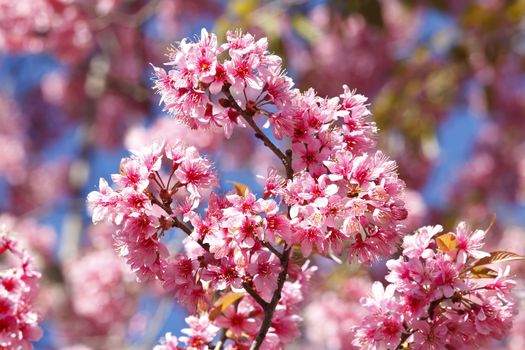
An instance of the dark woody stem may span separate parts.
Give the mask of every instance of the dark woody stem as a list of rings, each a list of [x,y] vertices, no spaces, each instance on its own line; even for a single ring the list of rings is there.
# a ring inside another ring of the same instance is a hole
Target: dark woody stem
[[[277,287],[274,293],[270,302],[263,308],[264,312],[264,317],[263,322],[260,329],[254,342],[250,348],[250,350],[259,350],[271,325],[272,317],[278,303],[281,298],[282,290],[287,277],[289,260],[291,252],[291,246],[289,249],[285,244],[283,251],[282,258],[280,259],[282,267],[282,269],[278,276]]]
[[[432,302],[430,304],[427,311],[428,312],[428,316],[421,319],[422,321],[431,320],[434,318],[435,311],[436,309],[442,301],[446,300],[449,298],[442,297],[442,298],[435,300]],[[404,322],[404,326],[407,330],[407,332],[401,334],[400,342],[396,348],[394,349],[398,350],[402,350],[403,349],[403,345],[406,341],[417,329],[408,329],[408,326]]]
[[[256,113],[256,110],[247,108],[246,110],[242,109],[235,100],[229,89],[229,85],[225,85],[221,91],[226,95],[229,106],[234,109],[240,114],[247,123],[255,132],[255,136],[263,142],[265,146],[269,148],[280,160],[284,166],[286,171],[287,177],[290,180],[293,176],[293,170],[291,162],[291,150],[284,153],[265,135],[253,119]]]

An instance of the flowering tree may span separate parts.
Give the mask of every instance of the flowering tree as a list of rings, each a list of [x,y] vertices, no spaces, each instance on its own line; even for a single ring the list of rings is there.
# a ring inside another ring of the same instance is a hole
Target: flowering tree
[[[271,304],[283,267],[279,254],[291,247],[287,275],[263,345],[272,348],[295,341],[291,348],[336,350],[396,346],[396,338],[403,348],[453,346],[461,335],[461,346],[519,350],[525,347],[525,315],[506,317],[524,306],[521,287],[508,294],[485,287],[501,275],[522,285],[525,264],[511,262],[512,275],[484,263],[520,258],[511,254],[482,257],[465,249],[465,244],[443,241],[461,236],[459,227],[453,235],[437,232],[429,241],[422,266],[406,252],[405,236],[421,225],[441,223],[449,229],[464,217],[475,227],[485,227],[494,212],[498,216],[482,249],[486,252],[512,250],[525,256],[522,215],[525,184],[523,117],[523,1],[447,1],[369,0],[365,1],[171,0],[0,0],[0,226],[32,257],[31,265],[41,273],[38,298],[19,304],[33,328],[39,322],[45,333],[35,348],[69,350],[150,349],[169,328],[166,344],[185,343],[171,322],[183,312],[170,310],[176,299],[194,315],[184,333],[197,334],[199,325],[210,325],[201,336],[213,345],[242,347],[254,342],[270,307],[259,304],[249,289]],[[99,201],[110,196],[119,208],[92,208],[96,226],[85,215],[85,197],[116,164],[124,145],[133,152],[122,164],[123,171],[141,177],[136,189],[122,172],[114,177],[112,187],[101,181]],[[171,72],[152,68],[149,62],[161,62],[167,43],[197,31],[201,26],[212,27],[228,45],[183,41],[170,56]],[[358,170],[375,168],[377,147],[397,161],[397,170],[408,188],[395,196],[388,184],[398,182],[385,160],[380,181],[356,178]],[[28,346],[41,332],[25,333],[22,318],[14,323],[11,309],[1,319],[10,322],[0,347]],[[264,52],[265,43],[250,38],[245,49],[231,49],[229,27],[269,37],[267,50],[281,57],[295,83],[279,72],[279,59]],[[449,272],[467,285],[447,285],[439,274],[440,258],[454,263]],[[165,107],[175,118],[161,117],[157,97],[149,91],[151,70]],[[375,101],[371,106],[358,95],[344,90],[338,101],[315,96],[338,96],[344,83]],[[401,255],[408,270],[396,280],[396,266],[385,259]],[[4,271],[21,265],[8,250],[0,258]],[[163,158],[155,167],[141,164],[149,151]],[[499,314],[463,306],[495,304]],[[343,161],[351,165],[350,175],[333,169]],[[124,197],[145,207],[133,209],[120,204]],[[224,251],[225,257],[206,251],[199,242]],[[190,182],[193,167],[208,175]],[[239,210],[240,201],[253,201],[255,209]],[[374,280],[390,283],[383,295]],[[267,280],[257,266],[269,263]],[[190,265],[187,276],[172,267]],[[369,107],[381,132],[379,137],[369,115]],[[515,323],[509,335],[496,329],[508,329],[511,317]],[[350,95],[359,108],[344,106]],[[479,319],[492,313],[490,326]],[[472,244],[477,245],[479,233],[472,234]]]
[[[220,127],[229,138],[236,127],[251,128],[255,135],[282,164],[281,169],[268,168],[262,199],[239,183],[228,193],[210,192],[219,181],[210,161],[200,155],[197,149],[175,140],[163,140],[132,151],[132,156],[122,159],[119,173],[112,176],[115,189],[101,178],[99,189],[88,196],[94,222],[111,221],[117,229],[113,235],[118,250],[140,280],[158,279],[173,296],[194,314],[186,319],[189,327],[179,339],[168,333],[158,349],[178,349],[182,343],[189,349],[281,349],[299,336],[298,312],[308,281],[315,270],[306,260],[314,254],[331,258],[369,263],[394,253],[404,233],[402,222],[407,216],[403,195],[404,184],[397,176],[395,164],[376,148],[375,138],[377,130],[370,117],[365,98],[346,87],[338,98],[321,98],[312,90],[301,92],[293,87],[293,81],[285,75],[279,57],[269,53],[267,40],[236,32],[228,32],[226,43],[219,45],[215,36],[203,30],[197,42],[183,40],[170,54],[170,71],[155,67],[155,86],[167,111],[184,124],[203,133]],[[391,272],[386,279],[393,284],[383,292],[381,285],[373,284],[373,298],[365,300],[364,307],[371,309],[362,326],[356,328],[354,344],[366,348],[394,348],[468,344],[479,346],[486,339],[501,337],[510,329],[514,306],[510,291],[514,284],[507,269],[497,272],[485,265],[523,257],[509,252],[482,252],[484,230],[472,232],[461,223],[456,233],[441,234],[441,227],[426,227],[403,239],[403,256],[387,264]],[[184,252],[172,252],[162,243],[162,237],[179,231],[186,235]],[[206,201],[209,206],[203,212],[199,206]],[[265,133],[262,128],[270,128],[271,134]]]

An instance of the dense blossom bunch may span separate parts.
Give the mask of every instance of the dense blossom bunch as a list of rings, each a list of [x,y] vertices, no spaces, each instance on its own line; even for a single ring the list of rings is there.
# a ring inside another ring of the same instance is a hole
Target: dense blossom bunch
[[[355,93],[345,86],[343,94],[338,98],[325,99],[317,96],[313,90],[302,93],[293,87],[293,81],[284,74],[279,57],[269,54],[265,37],[256,41],[251,34],[227,33],[227,43],[218,46],[216,36],[203,30],[199,41],[194,43],[183,40],[172,53],[170,63],[175,68],[167,72],[160,68],[156,69],[156,86],[169,112],[192,128],[205,128],[218,125],[223,127],[227,136],[231,134],[233,126],[250,126],[259,132],[258,137],[264,136],[253,118],[261,117],[277,139],[287,139],[291,144],[290,157],[277,150],[273,150],[287,166],[287,182],[282,181],[277,173],[272,171],[266,181],[266,195],[281,199],[284,204],[291,206],[292,229],[279,230],[281,238],[291,245],[300,243],[303,254],[309,255],[313,247],[323,253],[342,253],[342,241],[350,242],[350,257],[363,261],[369,261],[392,252],[401,234],[399,223],[407,214],[402,197],[404,183],[397,177],[395,164],[374,148],[375,124],[367,120],[370,114],[366,104],[366,97]],[[281,225],[286,225],[289,221],[281,220]],[[226,54],[230,59],[220,60]]]
[[[160,345],[155,346],[153,350],[175,350],[182,349],[182,347],[178,346],[179,342],[186,345],[190,349],[196,349],[207,348],[207,344],[213,340],[219,331],[219,328],[213,325],[210,321],[206,314],[200,317],[190,316],[185,319],[190,328],[183,329],[182,332],[187,336],[183,336],[178,339],[170,333],[166,334]]]
[[[166,290],[194,314],[187,319],[189,327],[179,339],[168,333],[158,349],[282,349],[299,336],[299,307],[304,298],[304,288],[314,270],[305,259],[315,253],[333,258],[370,262],[393,253],[403,235],[402,221],[408,216],[403,198],[404,184],[397,176],[396,164],[375,147],[377,128],[371,121],[365,98],[346,87],[338,98],[321,98],[311,89],[303,93],[293,87],[293,81],[285,75],[280,58],[269,53],[266,38],[257,40],[249,34],[227,32],[227,42],[219,45],[216,36],[203,29],[199,41],[182,40],[171,52],[169,65],[172,69],[155,68],[155,85],[167,110],[186,125],[205,134],[222,127],[226,136],[231,137],[235,126],[251,129],[284,166],[283,174],[273,167],[267,169],[262,196],[258,196],[244,185],[236,183],[233,190],[224,194],[211,191],[218,182],[211,162],[200,155],[195,147],[172,141],[157,141],[132,151],[131,157],[122,159],[119,174],[112,175],[114,189],[102,178],[98,190],[89,194],[88,199],[94,222],[109,221],[118,227],[113,236],[117,249],[140,279],[157,278]],[[406,341],[427,345],[436,330],[459,333],[460,320],[472,323],[486,338],[502,336],[513,316],[513,303],[509,293],[513,282],[508,279],[508,270],[497,272],[482,266],[490,255],[479,250],[484,231],[471,232],[461,224],[456,232],[436,238],[439,250],[433,250],[433,236],[439,232],[439,227],[422,229],[404,240],[404,257],[388,263],[391,272],[385,298],[371,299],[365,306],[373,309],[364,326],[356,329],[356,346],[395,346]],[[171,252],[160,239],[170,233],[176,228],[185,234],[183,251]],[[482,273],[495,280],[480,285],[473,275]],[[262,124],[271,130],[272,136],[263,133]],[[198,207],[207,201],[207,210]],[[395,287],[399,295],[392,295]]]
[[[38,324],[40,320],[38,315],[33,308],[35,299],[37,295],[37,281],[40,277],[40,273],[36,271],[33,267],[31,259],[25,250],[21,247],[17,241],[4,233],[0,233],[0,256],[6,258],[5,253],[10,252],[15,261],[13,267],[0,270],[0,348],[5,349],[32,349],[31,342],[39,339],[42,335],[42,331]]]
[[[478,348],[492,339],[500,339],[506,335],[512,326],[512,320],[516,313],[516,303],[511,293],[516,283],[509,274],[509,267],[494,270],[487,265],[503,261],[524,258],[516,254],[499,251],[488,253],[482,250],[486,232],[482,230],[471,231],[465,223],[460,223],[454,232],[442,234],[442,226],[427,226],[420,229],[413,235],[405,237],[403,243],[403,254],[399,259],[387,261],[389,272],[385,279],[391,283],[384,288],[380,282],[374,282],[371,296],[363,300],[364,307],[368,309],[368,314],[356,331],[354,345],[367,349],[396,349],[407,343],[411,349],[451,349]]]
[[[258,198],[251,190],[239,184],[225,195],[209,193],[207,210],[203,213],[197,208],[206,194],[217,182],[211,163],[200,155],[194,147],[166,142],[157,143],[132,151],[133,155],[122,160],[120,173],[112,176],[117,189],[113,189],[101,178],[99,190],[88,195],[94,223],[107,220],[118,226],[114,238],[119,251],[140,278],[156,277],[175,298],[197,314],[207,314],[210,322],[224,329],[223,346],[229,349],[252,348],[278,349],[298,337],[298,307],[303,298],[303,287],[314,269],[294,262],[292,248],[296,246],[305,258],[314,252],[333,257],[338,255],[367,262],[392,253],[402,234],[400,222],[407,216],[402,197],[404,183],[397,177],[395,164],[375,148],[376,125],[370,121],[365,97],[345,87],[342,96],[329,99],[319,98],[312,89],[304,93],[292,88],[294,82],[283,73],[280,57],[268,53],[266,39],[255,40],[250,34],[228,33],[226,44],[218,45],[216,37],[203,30],[200,40],[195,43],[183,40],[171,55],[173,70],[156,69],[156,86],[168,111],[191,127],[206,133],[221,126],[229,138],[235,126],[250,127],[284,165],[286,178],[273,168],[267,170],[262,198]],[[186,232],[185,252],[171,253],[160,240],[172,227]],[[289,142],[290,149],[284,152],[262,131],[254,118],[263,117],[277,139]],[[186,342],[189,349],[208,347],[211,338],[194,345]],[[218,60],[227,53],[228,59]]]
[[[282,270],[279,259],[262,244],[267,244],[262,238],[267,213],[275,215],[278,208],[274,201],[258,199],[247,190],[242,194],[232,193],[222,198],[213,193],[209,196],[207,213],[203,219],[194,211],[199,205],[202,192],[216,183],[216,176],[208,160],[199,156],[195,149],[178,144],[174,146],[164,143],[135,150],[133,156],[122,160],[121,173],[111,176],[119,186],[114,191],[102,179],[100,191],[91,193],[88,198],[93,207],[93,217],[96,222],[107,218],[120,228],[113,235],[119,251],[140,278],[155,277],[162,281],[165,289],[190,310],[209,313],[215,325],[231,331],[228,336],[234,341],[228,346],[247,346],[256,335],[265,313],[260,304],[269,302],[277,285],[278,275]],[[301,290],[313,270],[306,265],[302,268],[290,262],[289,271],[291,281],[283,281],[281,295],[272,322],[274,326],[266,337],[266,349],[278,348],[298,335],[298,305],[303,299]],[[172,255],[159,238],[173,227],[178,227],[194,238],[185,240],[186,252],[179,252]],[[213,338],[199,334],[184,340],[189,349],[205,349]],[[247,295],[243,287],[255,292],[259,302]],[[194,228],[193,233],[183,220],[192,222]],[[216,291],[223,297],[213,296]]]
[[[132,156],[122,160],[119,174],[112,175],[112,179],[118,186],[117,190],[112,189],[104,179],[100,180],[100,192],[89,193],[88,200],[93,208],[93,221],[96,223],[107,219],[119,227],[114,236],[120,254],[125,257],[132,269],[143,279],[161,274],[167,252],[166,248],[159,240],[165,230],[176,224],[163,216],[161,208],[152,204],[169,207],[172,196],[184,190],[186,195],[177,210],[195,209],[198,205],[202,190],[211,188],[216,182],[217,178],[208,160],[200,156],[195,147],[187,147],[177,143],[173,145],[164,142],[136,150]],[[165,183],[159,172],[163,170],[163,159],[170,173]]]
[[[125,342],[158,333],[146,314],[138,314],[126,324],[142,288],[160,284],[193,313],[181,338],[168,334],[160,348],[279,349],[296,339],[305,284],[312,271],[304,258],[328,256],[335,260],[373,261],[394,251],[402,236],[406,207],[411,213],[404,226],[417,228],[426,214],[446,223],[464,216],[477,223],[505,205],[514,206],[525,198],[525,150],[522,133],[524,97],[522,40],[505,40],[522,37],[525,7],[499,0],[464,3],[449,1],[423,3],[399,0],[358,2],[322,1],[303,6],[289,1],[266,2],[261,0],[228,2],[212,0],[0,0],[0,43],[3,90],[12,91],[17,100],[0,100],[0,188],[5,197],[0,210],[20,217],[0,217],[0,222],[22,231],[17,244],[28,248],[38,270],[46,263],[40,315],[49,310],[51,335],[42,346],[82,350],[136,347]],[[468,252],[463,268],[456,234],[435,236],[429,246],[434,256],[423,250],[419,259],[408,253],[396,263],[425,273],[417,278],[413,290],[430,294],[436,271],[444,265],[436,256],[450,257],[459,271],[451,288],[439,291],[447,301],[428,296],[425,313],[414,321],[410,301],[415,302],[405,278],[393,278],[400,267],[391,262],[389,280],[398,290],[391,296],[406,308],[397,313],[407,322],[399,334],[399,348],[442,348],[424,337],[426,327],[434,329],[432,337],[450,339],[436,327],[441,321],[453,335],[470,332],[459,347],[477,347],[497,333],[477,320],[493,314],[462,310],[488,297],[487,285],[500,276],[481,262],[513,254]],[[114,176],[114,188],[102,181],[100,191],[89,196],[96,221],[109,221],[118,227],[107,234],[99,224],[97,240],[86,240],[78,195],[84,193],[100,150],[119,146],[129,126],[145,118],[150,125],[153,100],[147,92],[144,76],[150,61],[159,62],[161,41],[194,29],[192,13],[221,28],[238,23],[280,38],[272,47],[284,52],[299,86],[314,85],[317,91],[300,92],[286,75],[279,57],[268,52],[267,40],[230,32],[223,45],[206,32],[195,42],[184,40],[173,48],[166,70],[156,68],[156,86],[174,119],[160,121],[126,146],[137,151],[122,163],[122,172]],[[434,138],[438,123],[468,119],[483,123],[474,144],[471,137],[459,138],[475,148],[469,164],[447,180],[457,182],[448,195],[454,204],[415,212],[410,194],[405,198],[393,164],[375,149],[376,130],[365,98],[346,88],[338,98],[338,89],[344,82],[375,98],[375,114],[378,125],[385,130],[381,142],[396,159],[409,186],[420,190],[436,180],[427,181],[440,146],[447,151],[447,137]],[[354,282],[354,290],[339,288],[337,293],[321,288],[313,296],[323,296],[305,312],[305,337],[315,343],[312,349],[364,348],[362,337],[352,345],[351,339],[364,328],[352,328],[369,304],[357,311],[356,301],[368,288]],[[264,193],[237,184],[232,192],[223,188],[210,194],[217,181],[210,162],[194,153],[196,148],[218,162],[216,167],[229,173],[233,169],[264,175]],[[53,249],[54,239],[49,229],[40,230],[24,218],[49,214],[56,199],[60,199],[60,217],[65,214],[59,249]],[[154,283],[133,284],[108,248],[114,245],[140,279],[155,278]],[[514,321],[516,335],[494,344],[523,350],[524,318]],[[158,171],[139,155],[154,143],[162,164]],[[177,172],[190,157],[209,179],[190,182],[193,169]],[[510,296],[489,301],[497,313],[510,314]],[[477,318],[454,330],[453,311]],[[374,319],[381,332],[396,332],[386,320]],[[476,290],[457,302],[465,281]],[[185,155],[172,160],[167,147],[180,148]],[[182,252],[172,236],[187,236]],[[14,253],[0,256],[0,263],[12,264]],[[1,344],[0,348],[29,348],[29,344]],[[273,152],[257,146],[253,133]],[[379,279],[382,272],[376,265],[370,273]],[[396,347],[397,343],[384,341],[377,347]],[[56,150],[70,140],[76,146]],[[520,236],[501,246],[515,246]],[[385,302],[387,311],[399,309]],[[66,136],[75,128],[75,140]],[[342,264],[339,271],[353,271]]]

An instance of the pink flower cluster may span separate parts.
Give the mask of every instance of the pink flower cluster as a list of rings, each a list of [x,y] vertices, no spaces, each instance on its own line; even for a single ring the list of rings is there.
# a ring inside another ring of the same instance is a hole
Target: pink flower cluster
[[[429,226],[421,228],[413,235],[405,237],[403,243],[403,255],[397,259],[388,261],[387,266],[390,272],[385,279],[391,283],[384,288],[380,282],[374,282],[371,296],[363,299],[363,306],[369,310],[361,325],[355,329],[356,337],[353,344],[363,349],[396,349],[408,343],[411,349],[450,349],[479,348],[493,338],[500,339],[506,335],[512,326],[512,320],[516,313],[516,303],[511,293],[516,283],[509,275],[509,267],[496,271],[487,265],[503,261],[523,258],[515,254],[501,251],[489,253],[481,251],[486,232],[481,230],[471,231],[465,223],[460,223],[454,232],[442,234],[442,226]]]
[[[279,57],[269,54],[266,39],[255,40],[251,34],[227,33],[227,43],[219,45],[215,36],[203,30],[199,42],[183,40],[171,55],[172,71],[156,68],[156,86],[168,111],[188,125],[205,133],[214,128],[222,127],[229,138],[235,125],[252,128],[255,134],[285,167],[286,179],[274,168],[268,169],[262,198],[258,198],[251,190],[240,184],[224,195],[210,193],[206,212],[196,210],[201,200],[217,180],[209,161],[199,156],[197,149],[180,144],[158,143],[132,151],[133,155],[122,160],[119,174],[111,176],[117,188],[113,189],[101,178],[99,189],[88,196],[94,223],[107,219],[119,227],[114,238],[120,253],[140,278],[156,277],[177,300],[196,314],[209,313],[209,321],[223,329],[222,347],[226,349],[255,349],[281,349],[298,336],[298,307],[303,298],[303,288],[314,269],[294,263],[292,247],[298,247],[305,258],[313,252],[329,256],[347,255],[349,259],[367,262],[392,253],[402,234],[400,223],[407,215],[402,197],[405,184],[397,177],[395,163],[375,149],[375,124],[370,121],[365,97],[354,93],[346,87],[340,97],[325,99],[317,96],[312,89],[303,94],[292,88],[294,82],[284,74]],[[171,254],[159,239],[172,228],[178,228],[186,234],[185,251]],[[290,150],[283,152],[260,128],[254,117],[262,117],[276,139],[290,142]],[[184,342],[191,350],[210,346],[211,338],[201,336],[195,345]]]
[[[38,324],[40,320],[38,314],[34,311],[33,306],[37,293],[37,281],[40,277],[40,273],[34,270],[31,259],[25,250],[21,248],[18,242],[4,233],[0,234],[0,257],[5,258],[4,252],[10,252],[15,261],[14,266],[0,271],[0,348],[5,349],[32,349],[31,341],[36,341],[41,337],[42,331]]]
[[[164,142],[153,144],[134,151],[131,157],[122,159],[120,173],[111,176],[118,189],[112,189],[104,179],[100,179],[99,190],[91,192],[88,196],[88,202],[93,211],[93,223],[106,220],[118,226],[119,230],[113,235],[121,256],[125,257],[128,263],[141,279],[162,275],[164,260],[168,253],[166,248],[159,240],[164,231],[172,227],[173,223],[165,217],[162,207],[170,208],[168,214],[172,214],[171,206],[172,196],[184,194],[178,211],[192,210],[198,206],[202,191],[209,189],[216,183],[217,178],[209,160],[200,156],[195,147],[187,147],[177,143],[173,145]],[[165,182],[160,174],[163,170],[169,172]],[[165,162],[166,170],[162,167]]]
[[[135,301],[127,290],[133,281],[133,274],[111,249],[92,250],[80,258],[71,262],[65,272],[65,277],[71,290],[73,310],[78,317],[85,320],[82,331],[83,335],[100,332],[104,330],[117,335],[117,329],[130,318],[134,311]]]
[[[186,335],[178,338],[169,333],[166,334],[160,345],[155,346],[153,350],[176,350],[183,349],[183,347],[178,345],[180,343],[186,345],[188,350],[203,350],[208,349],[208,344],[214,339],[220,329],[212,324],[206,314],[204,314],[200,317],[190,316],[186,318],[186,322],[190,327],[182,330],[182,332]]]
[[[120,253],[140,278],[155,277],[161,281],[165,289],[192,312],[209,312],[211,325],[227,330],[230,341],[225,349],[247,348],[256,336],[265,314],[264,305],[269,304],[278,285],[279,275],[286,267],[289,279],[282,282],[281,296],[278,300],[269,331],[265,338],[262,349],[280,349],[299,335],[297,309],[303,298],[302,289],[314,269],[288,262],[282,267],[283,256],[269,243],[276,244],[276,232],[282,227],[289,227],[288,220],[273,199],[258,199],[248,190],[232,192],[223,197],[210,193],[206,215],[201,216],[195,212],[199,203],[202,190],[211,187],[217,179],[206,159],[198,156],[194,148],[180,145],[156,144],[135,151],[131,157],[123,159],[120,173],[112,176],[118,187],[115,191],[102,179],[100,190],[92,192],[88,197],[95,222],[108,219],[120,228],[113,235]],[[189,235],[184,242],[186,250],[172,255],[160,240],[174,226]],[[191,349],[205,349],[213,339],[202,335],[180,339]],[[164,347],[176,341],[168,335]],[[220,297],[215,297],[213,292],[218,292]]]
[[[228,32],[226,44],[218,45],[216,36],[203,29],[200,40],[194,43],[183,40],[173,52],[169,64],[175,68],[168,71],[156,67],[156,86],[168,111],[193,128],[206,128],[210,126],[222,126],[229,137],[234,125],[254,127],[259,138],[266,138],[253,118],[260,117],[278,140],[286,139],[291,145],[289,157],[279,150],[273,150],[287,167],[287,183],[272,171],[266,182],[266,194],[291,207],[291,221],[278,217],[280,237],[290,245],[299,244],[304,255],[309,255],[313,248],[324,254],[342,254],[343,240],[350,243],[350,258],[365,262],[392,253],[402,234],[400,222],[408,216],[403,199],[404,184],[397,176],[395,163],[375,149],[374,138],[377,130],[373,122],[368,121],[370,114],[366,104],[367,98],[355,93],[345,86],[343,95],[329,99],[318,97],[312,89],[304,93],[293,88],[293,81],[283,73],[280,58],[269,53],[266,39],[255,40],[250,34]],[[229,57],[221,61],[218,56]]]
[[[208,160],[199,156],[193,147],[161,143],[135,150],[132,156],[122,160],[120,173],[111,177],[118,186],[115,191],[102,179],[100,183],[100,190],[89,193],[88,200],[93,211],[93,222],[109,220],[119,227],[113,236],[120,253],[140,278],[155,277],[162,281],[164,288],[181,303],[193,311],[202,310],[212,313],[219,308],[224,315],[213,315],[214,325],[230,330],[228,349],[249,344],[256,336],[265,313],[260,304],[269,303],[278,285],[279,274],[283,271],[282,257],[271,244],[276,244],[276,233],[280,230],[290,228],[290,223],[286,216],[279,212],[279,206],[274,199],[258,199],[248,190],[232,192],[223,197],[211,193],[208,200],[208,209],[202,217],[195,212],[204,189],[209,189],[217,180]],[[272,349],[281,348],[298,336],[298,305],[303,299],[302,288],[313,270],[306,265],[302,268],[290,261],[286,266],[289,280],[281,282],[281,295],[272,318],[272,325],[261,348]],[[171,255],[159,238],[173,227],[178,227],[190,236],[185,241],[186,251]],[[224,296],[239,295],[240,301],[234,304],[214,300],[212,291],[217,291]],[[191,349],[201,349],[195,345],[187,346]],[[189,220],[194,228],[185,225]]]
[[[251,130],[283,165],[285,176],[274,168],[267,169],[262,196],[258,197],[246,186],[236,183],[230,192],[219,194],[210,191],[218,180],[211,163],[193,147],[179,143],[154,143],[133,151],[131,157],[122,159],[119,174],[112,175],[115,190],[102,178],[98,189],[87,196],[95,223],[106,219],[118,227],[113,237],[118,250],[140,279],[154,277],[161,282],[165,290],[193,313],[187,320],[190,327],[182,332],[187,336],[177,338],[168,333],[158,349],[282,349],[300,335],[298,310],[303,298],[305,285],[314,270],[305,259],[314,253],[332,257],[369,262],[393,253],[403,235],[402,221],[408,216],[403,197],[404,184],[397,176],[395,163],[375,147],[376,125],[371,121],[366,98],[345,87],[340,97],[320,98],[312,89],[300,93],[285,74],[279,57],[269,53],[266,38],[257,40],[249,34],[227,32],[226,43],[219,45],[216,36],[203,29],[197,43],[183,39],[171,52],[168,71],[155,67],[155,86],[167,111],[188,126],[205,134],[220,127],[229,138],[236,125]],[[441,227],[427,227],[404,239],[402,258],[388,262],[390,286],[384,291],[380,284],[374,284],[374,297],[366,300],[365,305],[370,311],[362,327],[355,327],[355,346],[363,348],[397,347],[407,343],[438,348],[456,342],[477,344],[489,338],[502,336],[509,327],[515,305],[509,293],[514,283],[508,277],[508,269],[497,272],[485,266],[499,257],[481,251],[484,231],[471,232],[461,223],[456,232],[437,236]],[[177,228],[185,234],[184,251],[170,252],[160,240]],[[208,206],[205,211],[198,207],[205,200]],[[474,338],[472,329],[483,335]]]
[[[232,350],[249,349],[258,333],[266,311],[261,306],[260,302],[238,289],[231,287],[229,292],[225,294],[215,302],[216,307],[210,309],[209,313],[202,313],[199,317],[191,316],[186,319],[191,329],[181,330],[187,337],[180,337],[177,343],[177,338],[168,333],[163,341],[155,350],[173,349],[206,350],[221,328],[223,333],[222,345],[221,349]],[[293,266],[290,278],[293,281],[286,281],[283,286],[280,299],[271,321],[271,326],[260,348],[264,350],[273,350],[284,349],[286,344],[290,344],[300,336],[299,323],[302,319],[299,315],[299,305],[303,300],[303,292],[304,284],[309,278],[314,269],[301,268]],[[206,273],[205,268],[195,269],[194,278]],[[254,279],[268,279],[271,284],[270,276],[265,276],[259,271]],[[207,291],[224,291],[220,288],[211,287]],[[269,255],[268,251],[262,251],[260,255]],[[202,277],[203,285],[207,284],[206,278]],[[205,304],[211,301],[200,299],[201,302]],[[227,300],[231,298],[235,301],[230,304]],[[235,293],[231,291],[236,289],[241,293]]]
[[[161,95],[168,111],[193,128],[205,128],[211,125],[216,125],[224,128],[226,135],[231,135],[234,124],[240,124],[239,111],[230,106],[223,89],[231,90],[235,97],[251,104],[240,106],[252,108],[266,103],[273,102],[278,105],[282,105],[288,101],[292,94],[291,88],[293,84],[291,80],[283,74],[280,67],[281,59],[277,56],[268,54],[268,43],[265,37],[257,41],[250,34],[228,33],[228,43],[219,46],[216,36],[203,29],[199,43],[193,43],[184,39],[170,56],[170,64],[176,68],[167,72],[161,68],[155,68],[156,80],[155,87]],[[219,62],[219,55],[229,54],[230,59]]]

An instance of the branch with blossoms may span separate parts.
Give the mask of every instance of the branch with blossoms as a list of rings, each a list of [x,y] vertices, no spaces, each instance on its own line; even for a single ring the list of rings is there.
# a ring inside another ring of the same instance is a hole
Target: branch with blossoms
[[[443,234],[441,225],[422,227],[412,235],[404,237],[402,256],[395,260],[388,260],[387,265],[389,272],[385,279],[391,283],[384,288],[380,282],[375,282],[372,288],[372,295],[362,302],[368,313],[361,325],[355,328],[356,337],[353,344],[364,349],[386,348],[391,349],[445,349],[478,348],[493,339],[502,339],[511,328],[513,319],[517,312],[515,298],[511,293],[516,284],[510,275],[510,266],[496,270],[488,266],[506,261],[525,259],[514,253],[499,251],[489,253],[482,250],[486,231],[480,230],[471,231],[463,221],[457,227],[455,231]]]
[[[245,186],[238,185],[229,192],[213,190],[219,181],[211,162],[194,147],[189,147],[175,140],[162,140],[132,152],[131,156],[121,160],[120,173],[112,175],[114,188],[101,178],[98,190],[88,194],[88,200],[94,222],[109,221],[117,227],[113,237],[119,254],[124,258],[140,280],[158,279],[169,293],[193,314],[186,319],[189,328],[183,330],[184,336],[177,338],[168,333],[158,349],[282,349],[299,337],[300,308],[305,287],[316,267],[309,267],[308,257],[318,255],[369,263],[394,253],[404,234],[402,222],[408,214],[403,200],[404,184],[397,176],[396,164],[375,147],[377,128],[370,118],[365,98],[346,87],[339,97],[321,98],[311,89],[305,92],[293,88],[293,81],[285,74],[279,57],[269,53],[266,38],[257,40],[249,34],[229,32],[225,43],[219,45],[216,36],[203,30],[198,42],[183,40],[170,53],[168,65],[172,69],[155,68],[155,86],[167,111],[184,124],[203,133],[221,127],[228,139],[236,127],[251,128],[256,136],[283,164],[282,172],[268,168],[261,199]],[[434,299],[428,298],[421,301],[431,319],[447,301],[459,302],[454,289],[462,274],[471,272],[459,269],[456,274],[440,275],[443,287]],[[416,337],[415,325],[395,323],[399,328],[385,327],[391,330],[388,346],[396,346]],[[457,238],[470,248],[454,256],[471,264],[468,254],[479,255],[477,245],[458,233]],[[163,241],[181,232],[185,250],[171,253]],[[306,263],[300,267],[293,256],[301,256]],[[446,261],[440,261],[439,266],[452,269]],[[373,342],[359,336],[356,342]],[[285,152],[279,146],[283,144],[290,146]],[[269,128],[272,135],[265,133],[263,128]]]
[[[39,272],[34,268],[32,259],[24,248],[22,248],[18,241],[4,232],[2,227],[0,234],[0,256],[2,260],[0,275],[0,347],[6,349],[32,349],[31,342],[39,340],[42,335],[42,330],[39,325],[40,320],[40,316],[35,310],[34,306],[35,300],[38,294],[38,280],[41,276]],[[8,266],[3,266],[6,261]]]

